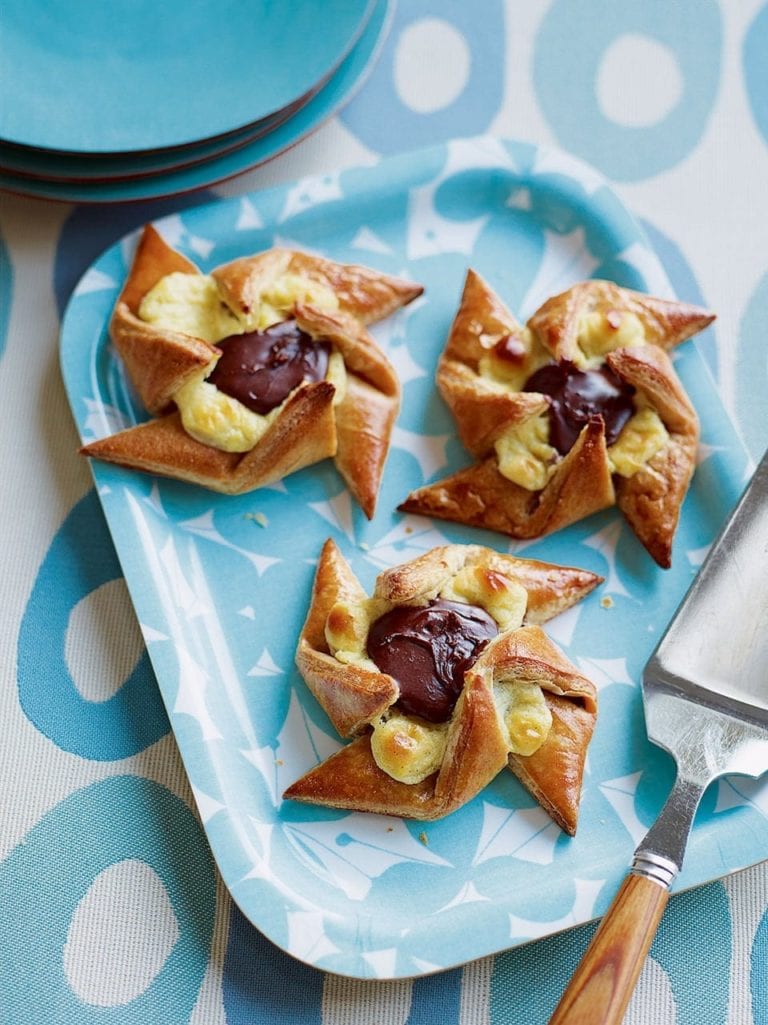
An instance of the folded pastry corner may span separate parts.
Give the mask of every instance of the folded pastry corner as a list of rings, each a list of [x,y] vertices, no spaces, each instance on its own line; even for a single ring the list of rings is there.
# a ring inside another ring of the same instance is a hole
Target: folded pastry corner
[[[475,797],[507,764],[563,829],[572,834],[576,829],[584,760],[597,713],[596,689],[551,642],[539,625],[587,595],[601,580],[588,571],[504,555],[477,545],[445,545],[380,574],[369,598],[334,542],[328,539],[321,552],[308,613],[299,641],[296,658],[300,673],[340,734],[353,740],[287,788],[284,798],[340,808],[428,820],[443,817]]]
[[[333,407],[334,390],[330,382],[322,381],[297,390],[286,402],[279,419],[270,424],[257,445],[245,453],[225,451],[197,440],[185,429],[179,412],[175,411],[88,444],[80,450],[84,455],[145,472],[193,483],[223,494],[241,494],[278,481],[295,471],[336,453],[337,440]]]
[[[546,301],[522,326],[478,273],[469,269],[460,305],[437,369],[437,386],[455,418],[460,439],[477,462],[449,477],[413,491],[400,506],[401,510],[493,529],[517,538],[541,537],[616,503],[657,564],[668,568],[680,510],[694,469],[699,433],[698,417],[672,366],[668,350],[706,327],[715,317],[699,307],[645,295],[605,281],[585,281]]]
[[[146,226],[139,241],[133,262],[109,324],[111,337],[141,400],[154,420],[85,446],[84,454],[137,469],[197,483],[225,493],[238,494],[275,481],[293,471],[330,456],[367,516],[372,517],[400,399],[400,386],[394,370],[365,327],[421,295],[422,286],[355,265],[346,265],[282,247],[230,262],[204,275],[192,262],[169,246],[153,226]]]
[[[525,627],[512,636],[503,655],[499,655],[499,674],[503,677],[505,670],[527,680],[540,679],[545,698],[552,721],[552,726],[540,747],[529,755],[511,752],[508,758],[509,767],[542,806],[565,832],[574,835],[576,831],[586,752],[596,723],[597,701],[594,685],[577,671],[538,627]],[[557,787],[553,787],[552,780],[557,780]]]
[[[142,231],[128,276],[113,311],[109,326],[110,337],[144,406],[150,414],[156,415],[169,411],[173,404],[173,395],[187,382],[210,367],[220,353],[210,342],[182,330],[174,330],[168,325],[157,325],[139,316],[142,300],[165,278],[173,274],[199,275],[198,267],[169,245],[152,225],[147,225]]]
[[[284,277],[300,279],[328,291],[336,297],[338,309],[367,325],[380,321],[423,294],[421,285],[359,265],[342,264],[308,253],[276,247],[259,256],[241,258],[215,269],[212,274],[228,304],[245,316],[251,315],[263,301],[264,294],[277,279]]]
[[[368,518],[372,518],[392,432],[400,406],[401,392],[399,380],[391,364],[350,311],[325,312],[309,305],[296,307],[296,321],[303,330],[329,341],[342,358],[345,372],[343,392],[335,397],[334,416],[337,444],[334,463],[350,491]]]

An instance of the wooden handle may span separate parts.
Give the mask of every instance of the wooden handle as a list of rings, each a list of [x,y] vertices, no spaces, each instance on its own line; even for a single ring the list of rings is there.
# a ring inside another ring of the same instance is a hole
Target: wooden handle
[[[620,1025],[669,897],[668,890],[656,882],[642,876],[630,874],[625,879],[586,951],[550,1021],[550,1025]]]

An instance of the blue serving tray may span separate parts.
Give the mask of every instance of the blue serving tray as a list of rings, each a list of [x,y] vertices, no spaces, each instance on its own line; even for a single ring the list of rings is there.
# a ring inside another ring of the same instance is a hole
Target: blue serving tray
[[[182,756],[223,880],[247,917],[281,948],[311,965],[348,976],[386,979],[430,973],[587,921],[605,910],[641,836],[658,812],[672,782],[672,760],[646,741],[639,684],[641,670],[745,482],[749,463],[695,342],[680,347],[676,368],[703,418],[701,459],[683,509],[670,571],[657,568],[614,508],[526,546],[492,533],[398,514],[395,507],[411,489],[469,462],[434,385],[434,369],[456,308],[468,265],[480,271],[523,319],[545,298],[590,275],[667,296],[669,283],[635,220],[598,174],[560,153],[489,137],[460,141],[351,170],[192,209],[157,223],[166,238],[206,268],[279,242],[366,264],[424,283],[424,297],[376,327],[375,333],[399,372],[405,394],[374,520],[368,522],[356,508],[330,460],[295,474],[277,485],[236,499],[94,462],[92,470]],[[468,805],[441,821],[427,824],[297,805],[280,799],[284,787],[342,743],[294,668],[293,659],[321,544],[333,536],[367,588],[380,570],[446,541],[469,541],[599,572],[606,583],[583,603],[549,623],[548,632],[599,689],[599,720],[588,758],[578,835],[568,839],[506,770]],[[66,387],[81,436],[87,441],[144,418],[107,337],[106,323],[130,262],[133,237],[109,249],[82,278],[62,322],[61,357]],[[698,816],[680,886],[702,883],[764,858],[768,837],[768,787],[731,778],[711,789]]]

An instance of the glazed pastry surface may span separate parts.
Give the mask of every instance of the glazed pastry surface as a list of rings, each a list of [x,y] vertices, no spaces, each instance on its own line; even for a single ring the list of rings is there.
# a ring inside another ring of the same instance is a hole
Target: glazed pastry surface
[[[667,351],[707,326],[715,317],[698,307],[644,295],[604,281],[585,281],[546,301],[524,325],[518,322],[478,273],[468,271],[462,298],[437,370],[437,385],[454,417],[461,440],[476,461],[451,476],[410,493],[401,510],[492,529],[520,539],[543,536],[616,503],[642,543],[660,566],[668,567],[679,514],[695,465],[699,433],[698,417],[675,372]]]
[[[331,456],[350,490],[369,518],[373,515],[392,430],[400,402],[400,386],[393,368],[364,326],[386,316],[420,295],[422,287],[363,267],[345,265],[296,251],[279,248],[223,265],[206,274],[167,244],[152,226],[145,227],[130,272],[110,321],[110,335],[142,402],[153,418],[149,422],[89,444],[83,450],[86,455],[145,471],[189,481],[224,493],[239,494],[273,482],[304,466]]]
[[[597,713],[596,691],[547,637],[540,624],[584,598],[601,579],[588,571],[511,557],[477,545],[446,545],[380,574],[369,597],[334,542],[329,539],[321,552],[310,607],[297,648],[297,664],[306,682],[340,734],[352,742],[290,786],[284,796],[294,800],[421,819],[441,818],[470,800],[507,765],[514,771],[564,830],[575,831],[584,761]]]

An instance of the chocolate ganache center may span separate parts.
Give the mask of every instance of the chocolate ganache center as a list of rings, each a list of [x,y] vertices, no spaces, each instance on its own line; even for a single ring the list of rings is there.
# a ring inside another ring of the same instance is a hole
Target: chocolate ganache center
[[[228,337],[217,344],[223,352],[208,381],[223,392],[239,401],[253,412],[264,415],[281,404],[290,393],[304,381],[317,382],[325,378],[331,350],[330,342],[313,340],[310,335],[300,329],[295,320],[286,320],[265,329]]]
[[[476,660],[489,641],[498,634],[498,625],[489,614],[477,606],[435,598],[425,606],[397,606],[374,621],[369,630],[367,646],[369,656],[381,671],[393,677],[399,685],[400,695],[397,704],[401,710],[435,723],[445,722],[449,719],[464,683],[464,675]]]
[[[547,364],[536,371],[524,385],[523,391],[542,393],[550,396],[550,443],[564,456],[574,445],[584,425],[594,418],[601,417],[605,426],[606,444],[612,445],[635,410],[633,399],[635,389],[624,382],[606,365],[593,370],[581,370],[571,361],[564,360],[557,363]]]

